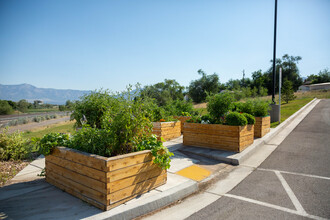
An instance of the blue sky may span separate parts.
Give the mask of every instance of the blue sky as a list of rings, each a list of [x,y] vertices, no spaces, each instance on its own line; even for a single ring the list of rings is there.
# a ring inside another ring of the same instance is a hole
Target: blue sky
[[[114,91],[122,91],[127,85],[139,82],[143,85],[152,84],[168,79],[175,79],[184,86],[188,86],[191,81],[198,78],[197,69],[203,69],[207,74],[217,73],[222,84],[232,78],[237,79],[242,77],[242,69],[249,78],[252,72],[261,69],[265,71],[272,65],[273,41],[274,0],[198,0],[154,0],[122,1],[62,0],[0,0],[0,84],[16,84],[27,83],[43,88],[92,90],[102,88],[108,88]],[[277,57],[287,54],[302,57],[299,66],[301,76],[316,74],[325,68],[330,68],[330,0],[278,0],[278,16]]]

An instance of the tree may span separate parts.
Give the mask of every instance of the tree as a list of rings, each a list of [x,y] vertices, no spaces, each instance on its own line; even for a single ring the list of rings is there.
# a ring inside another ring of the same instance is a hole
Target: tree
[[[282,56],[282,59],[276,59],[276,79],[278,79],[279,73],[279,68],[282,68],[282,78],[291,81],[293,90],[297,91],[299,86],[302,85],[302,79],[299,74],[299,70],[297,65],[298,63],[302,58],[299,56],[290,56],[286,54]],[[273,91],[272,72],[273,71],[272,66],[265,74],[265,85],[269,92]],[[278,80],[276,80],[276,86],[275,90],[278,91]]]
[[[189,86],[188,88],[189,92],[188,91],[189,96],[193,99],[194,102],[199,103],[205,101],[207,96],[207,93],[211,93],[215,94],[219,92],[221,87],[221,85],[219,82],[219,78],[217,74],[215,73],[211,75],[206,75],[206,73],[200,69],[199,71],[198,69],[198,74],[201,75],[201,78],[197,80],[192,81]]]
[[[74,106],[74,103],[69,100],[67,100],[65,106],[66,109],[68,110],[72,110]]]
[[[178,100],[183,100],[184,96],[183,94],[184,88],[184,86],[182,86],[175,80],[165,79],[165,81],[152,85],[145,86],[141,92],[141,97],[144,98],[148,97],[150,98],[154,98],[159,106],[164,106],[171,102],[171,101]]]
[[[323,83],[330,82],[330,73],[328,69],[325,69],[321,71],[316,75],[312,74],[308,76],[306,81],[312,81],[312,84]]]
[[[282,92],[283,96],[283,100],[287,103],[290,101],[295,99],[296,97],[294,95],[294,91],[292,86],[292,82],[286,79],[285,78],[283,85]]]
[[[30,104],[31,103],[29,103],[24,99],[20,100],[17,104],[17,107],[19,111],[24,112],[26,112]]]
[[[229,90],[240,90],[242,82],[240,81],[242,80],[236,79],[237,80],[230,79],[226,84],[226,88]]]
[[[0,100],[0,115],[7,115],[12,113],[13,111],[13,109],[9,103],[5,100]]]

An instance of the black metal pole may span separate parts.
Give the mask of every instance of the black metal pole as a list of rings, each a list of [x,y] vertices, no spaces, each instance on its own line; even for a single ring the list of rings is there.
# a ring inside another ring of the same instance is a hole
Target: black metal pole
[[[274,29],[274,40],[273,57],[273,85],[272,100],[273,104],[276,104],[275,99],[275,94],[276,78],[276,63],[275,65],[276,59],[276,38],[277,22],[277,0],[275,0],[275,6]]]

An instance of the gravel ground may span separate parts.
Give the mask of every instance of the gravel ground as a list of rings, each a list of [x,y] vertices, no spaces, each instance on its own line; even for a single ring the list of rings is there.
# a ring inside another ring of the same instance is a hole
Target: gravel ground
[[[27,166],[30,162],[28,161],[0,161],[0,187],[4,186],[6,182],[12,178],[20,171]]]
[[[15,126],[11,127],[9,127],[9,133],[12,133],[16,131],[26,131],[35,129],[41,127],[45,127],[49,125],[58,123],[68,121],[70,120],[70,118],[69,116],[65,116],[65,117],[55,119],[47,120],[40,122],[36,122],[20,125]]]

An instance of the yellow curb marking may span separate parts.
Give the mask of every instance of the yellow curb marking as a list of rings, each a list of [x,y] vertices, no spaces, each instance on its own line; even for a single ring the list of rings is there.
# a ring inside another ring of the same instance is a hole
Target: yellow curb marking
[[[175,173],[177,174],[191,179],[196,181],[200,181],[204,179],[209,176],[210,176],[211,172],[211,171],[208,170],[195,165],[192,165],[192,166],[185,168]]]

